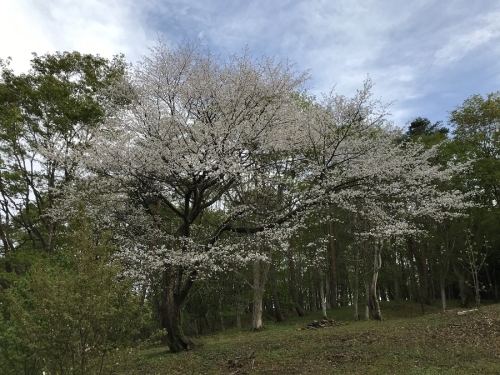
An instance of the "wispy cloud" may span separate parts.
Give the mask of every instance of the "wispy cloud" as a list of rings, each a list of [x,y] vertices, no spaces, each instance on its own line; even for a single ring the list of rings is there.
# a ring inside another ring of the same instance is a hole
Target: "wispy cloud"
[[[75,49],[87,53],[98,53],[107,56],[122,52],[133,62],[155,42],[158,32],[173,42],[202,39],[203,44],[222,56],[240,52],[247,47],[254,56],[270,55],[295,62],[298,71],[309,70],[313,79],[308,83],[312,93],[328,92],[334,85],[338,92],[349,95],[362,85],[368,73],[375,83],[374,95],[388,102],[396,101],[393,107],[394,120],[399,125],[416,116],[429,116],[434,121],[445,118],[448,111],[472,94],[496,91],[500,82],[500,3],[489,1],[452,0],[439,2],[434,0],[418,0],[407,2],[396,0],[377,1],[373,0],[320,0],[308,2],[297,0],[280,0],[264,2],[259,0],[209,1],[177,0],[87,0],[78,2],[70,0],[19,0],[3,2],[0,6],[0,33],[9,37],[0,39],[0,57],[13,56],[15,66],[27,66],[30,51],[41,53]]]
[[[66,0],[20,0],[16,1],[5,1],[1,7],[0,34],[11,36],[0,38],[0,52],[3,58],[13,56],[12,66],[19,71],[28,70],[31,51],[41,54],[67,50],[77,50],[83,53],[97,53],[107,57],[120,53],[124,53],[128,56],[139,57],[140,53],[146,52],[147,45],[153,43],[154,33],[142,24],[137,7],[132,1],[107,0],[109,1],[87,0],[79,2]]]
[[[495,49],[498,53],[500,42],[500,12],[495,12],[482,16],[476,17],[468,22],[464,22],[454,29],[455,32],[450,34],[448,40],[444,46],[435,53],[435,63],[439,65],[448,65],[459,60],[479,47],[484,46],[491,49]]]

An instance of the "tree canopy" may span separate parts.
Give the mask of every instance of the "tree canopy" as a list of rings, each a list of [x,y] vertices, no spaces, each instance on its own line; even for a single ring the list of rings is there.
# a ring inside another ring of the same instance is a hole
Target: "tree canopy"
[[[173,353],[190,349],[195,345],[187,336],[201,333],[204,327],[225,329],[233,315],[238,326],[245,312],[252,314],[252,330],[262,329],[264,310],[282,321],[292,308],[300,315],[320,307],[326,319],[327,309],[351,303],[357,320],[359,298],[365,299],[365,318],[383,319],[380,300],[417,300],[423,308],[439,297],[445,310],[447,298],[456,297],[466,306],[473,288],[477,305],[483,296],[497,297],[498,234],[498,139],[499,95],[473,96],[450,113],[451,138],[443,124],[420,116],[411,120],[405,130],[391,124],[388,105],[372,97],[373,84],[369,78],[350,98],[334,91],[318,99],[307,92],[308,73],[297,72],[291,64],[267,57],[253,58],[247,51],[224,58],[192,43],[170,44],[161,39],[139,63],[129,66],[121,55],[111,60],[75,52],[33,57],[31,71],[17,75],[4,64],[0,84],[0,310],[0,345],[36,370],[57,371],[57,344],[71,346],[85,369],[97,369],[99,359],[110,355],[111,346],[131,345],[132,337],[152,338],[154,329]],[[56,323],[63,322],[66,338],[53,346],[40,343],[30,346],[20,335],[48,336]],[[80,330],[77,321],[88,328],[87,348],[66,330]],[[140,322],[146,308],[148,323]],[[93,302],[99,301],[102,308],[93,310]],[[42,325],[37,317],[53,323]],[[125,327],[126,320],[138,330]],[[124,324],[108,321],[123,318]]]

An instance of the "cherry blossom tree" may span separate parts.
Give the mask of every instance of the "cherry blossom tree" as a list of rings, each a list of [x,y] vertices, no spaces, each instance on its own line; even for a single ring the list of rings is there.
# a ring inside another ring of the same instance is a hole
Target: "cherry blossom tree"
[[[210,277],[211,273],[227,270],[236,263],[252,262],[257,268],[262,260],[265,269],[255,282],[260,295],[264,287],[271,251],[286,247],[291,237],[319,207],[334,205],[366,215],[374,223],[367,234],[381,238],[414,230],[410,217],[429,214],[437,219],[446,216],[445,211],[460,209],[462,200],[459,192],[436,190],[436,182],[450,178],[454,168],[443,170],[428,163],[436,149],[425,150],[415,145],[404,147],[397,143],[401,133],[387,122],[388,107],[371,97],[371,80],[351,98],[332,93],[320,101],[302,94],[307,74],[294,72],[292,65],[269,58],[253,59],[245,52],[223,60],[198,46],[187,44],[173,46],[160,41],[115,91],[126,105],[121,108],[112,108],[106,126],[93,141],[93,149],[86,154],[86,169],[98,178],[90,180],[86,192],[92,194],[96,216],[114,225],[115,236],[121,247],[120,256],[135,277],[161,274],[161,327],[167,330],[166,340],[172,352],[189,349],[193,344],[183,335],[180,320],[182,307],[196,279]]]
[[[168,330],[167,343],[173,352],[189,348],[190,342],[183,336],[180,325],[180,310],[195,279],[206,275],[228,262],[260,258],[258,252],[227,236],[226,232],[246,234],[273,231],[268,225],[286,221],[277,209],[263,220],[266,213],[260,212],[260,205],[243,201],[238,204],[230,204],[235,198],[236,186],[254,184],[258,187],[268,180],[275,181],[274,186],[286,176],[273,173],[276,163],[272,160],[295,144],[294,131],[300,124],[294,110],[296,93],[306,79],[305,74],[296,74],[290,64],[274,62],[270,57],[255,61],[246,54],[231,57],[225,62],[196,46],[184,45],[173,47],[160,42],[137,67],[118,95],[125,95],[131,104],[110,117],[107,127],[94,143],[94,151],[87,159],[89,169],[108,177],[112,187],[104,200],[114,216],[122,219],[121,236],[123,257],[142,270],[162,272],[163,310],[161,314],[161,325]],[[205,220],[204,214],[209,210],[220,212],[217,222]]]

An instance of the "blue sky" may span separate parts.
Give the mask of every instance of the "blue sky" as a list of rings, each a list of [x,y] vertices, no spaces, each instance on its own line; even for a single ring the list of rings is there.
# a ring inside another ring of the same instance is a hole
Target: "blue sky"
[[[434,122],[442,119],[446,124],[448,112],[475,93],[483,95],[500,90],[500,0],[448,0],[444,1],[358,0],[303,1],[291,0],[243,1],[161,0],[7,0],[0,3],[0,58],[13,57],[12,67],[18,72],[28,70],[31,51],[41,54],[67,50],[77,50],[84,53],[99,53],[104,57],[123,52],[129,61],[136,62],[155,42],[159,33],[172,42],[201,39],[204,45],[223,56],[240,52],[247,46],[253,56],[271,55],[278,59],[288,59],[295,64],[298,71],[309,70],[312,78],[308,84],[309,91],[317,96],[336,87],[337,92],[351,96],[369,74],[375,83],[374,96],[386,102],[392,102],[392,119],[396,125],[403,126],[411,119],[418,116],[427,117]]]

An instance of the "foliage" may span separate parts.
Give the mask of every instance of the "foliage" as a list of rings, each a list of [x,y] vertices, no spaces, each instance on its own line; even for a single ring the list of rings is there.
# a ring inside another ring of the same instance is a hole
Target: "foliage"
[[[93,216],[110,227],[119,246],[121,259],[128,265],[127,271],[143,283],[155,273],[162,282],[160,318],[172,351],[178,351],[192,347],[180,329],[181,308],[196,280],[247,262],[267,261],[273,248],[284,249],[297,229],[305,227],[307,217],[315,217],[324,222],[329,217],[316,217],[318,209],[333,205],[353,213],[370,224],[365,226],[361,235],[375,237],[374,243],[420,231],[417,218],[431,217],[437,221],[459,215],[466,206],[459,190],[437,188],[438,184],[449,179],[464,168],[459,164],[435,166],[432,162],[439,150],[416,143],[400,145],[401,132],[387,121],[388,106],[371,96],[372,83],[368,78],[354,96],[348,97],[333,92],[317,101],[302,90],[308,75],[295,72],[290,64],[268,58],[254,59],[245,52],[223,60],[191,44],[169,45],[161,40],[113,92],[119,98],[126,98],[124,106],[116,108],[103,127],[96,132],[80,162],[87,169],[88,187],[82,194],[72,193],[66,205],[68,211],[77,200],[88,199]]]
[[[371,96],[373,84],[369,78],[351,98],[332,91],[318,100],[303,89],[309,75],[295,71],[290,64],[269,58],[254,59],[246,52],[223,59],[193,44],[170,45],[160,40],[148,56],[129,70],[120,56],[111,61],[74,52],[34,57],[31,72],[17,76],[3,64],[0,86],[0,206],[2,342],[14,372],[97,371],[98,360],[111,356],[110,347],[127,346],[133,326],[138,336],[157,330],[154,339],[167,343],[173,352],[194,348],[185,335],[239,326],[249,310],[272,315],[276,306],[309,310],[349,304],[365,299],[374,317],[381,319],[380,300],[396,299],[430,304],[440,291],[444,302],[450,297],[465,296],[463,288],[471,277],[459,261],[469,228],[474,238],[486,238],[491,253],[472,284],[486,287],[475,292],[498,296],[497,262],[498,256],[498,93],[484,99],[475,95],[450,114],[455,137],[448,140],[446,127],[422,117],[412,119],[406,134],[391,124],[387,105]],[[146,328],[135,320],[139,304],[153,310]],[[94,225],[80,217],[81,206]],[[132,285],[122,275],[134,277]],[[262,323],[256,313],[253,323]]]
[[[454,133],[454,151],[459,158],[472,160],[474,168],[465,177],[464,184],[465,188],[473,192],[475,200],[487,206],[495,205],[500,198],[500,163],[499,159],[500,141],[500,92],[488,94],[486,99],[479,95],[474,95],[469,98],[460,106],[451,111],[450,122],[455,126]]]
[[[42,370],[47,374],[96,374],[107,373],[108,359],[114,357],[115,350],[130,346],[133,334],[137,336],[141,321],[141,313],[137,296],[133,291],[130,281],[125,279],[118,279],[119,267],[109,261],[113,248],[105,238],[96,238],[88,222],[80,221],[80,226],[68,240],[64,250],[60,250],[51,258],[40,257],[32,266],[26,277],[18,281],[6,291],[6,297],[2,306],[2,321],[0,327],[0,360],[3,374],[40,374]]]
[[[446,135],[450,131],[446,127],[442,127],[442,121],[439,121],[433,124],[431,122],[428,118],[417,117],[410,122],[408,130],[406,134],[409,138],[413,138],[429,136],[436,134]]]
[[[108,107],[118,103],[109,96],[109,89],[124,75],[126,68],[123,56],[117,56],[111,61],[101,57],[73,52],[58,53],[41,56],[34,54],[29,72],[17,75],[5,64],[1,65],[0,87],[0,238],[2,246],[1,253],[5,254],[25,245],[50,253],[55,249],[57,238],[58,220],[48,214],[64,194],[61,190],[73,183],[78,176],[78,161],[95,131],[104,121]]]

